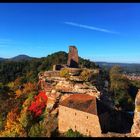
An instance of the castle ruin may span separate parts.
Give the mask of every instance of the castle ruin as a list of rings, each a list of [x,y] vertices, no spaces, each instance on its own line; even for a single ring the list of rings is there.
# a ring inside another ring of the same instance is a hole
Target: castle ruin
[[[74,68],[78,68],[78,51],[76,47],[74,46],[69,46],[68,60],[67,63],[68,66]]]

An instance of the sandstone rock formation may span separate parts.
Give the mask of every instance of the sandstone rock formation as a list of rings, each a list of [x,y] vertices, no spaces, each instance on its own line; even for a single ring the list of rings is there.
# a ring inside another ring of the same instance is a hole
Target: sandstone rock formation
[[[131,136],[134,137],[140,137],[140,88],[136,96],[135,101],[135,108],[133,121],[133,125],[131,131]]]
[[[51,110],[55,109],[59,103],[61,101],[68,97],[72,94],[86,94],[97,97],[99,100],[100,96],[100,93],[93,84],[89,81],[85,81],[81,79],[80,78],[80,74],[75,76],[70,76],[69,78],[61,77],[60,75],[56,74],[54,74],[54,70],[51,74],[50,70],[48,75],[47,72],[42,73],[39,77],[41,87],[42,88],[40,89],[45,91],[47,96],[48,96],[48,100],[47,105],[48,109]],[[76,71],[71,71],[72,74],[74,72],[72,75],[75,75],[75,72]]]
[[[67,64],[69,67],[77,68],[78,66],[78,52],[76,47],[74,46],[70,46],[69,49],[68,59]]]

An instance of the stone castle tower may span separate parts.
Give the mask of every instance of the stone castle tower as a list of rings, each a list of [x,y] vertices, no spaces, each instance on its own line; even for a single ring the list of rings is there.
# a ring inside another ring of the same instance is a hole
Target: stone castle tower
[[[74,68],[78,68],[78,51],[76,47],[74,46],[69,46],[68,60],[67,63],[68,66]]]

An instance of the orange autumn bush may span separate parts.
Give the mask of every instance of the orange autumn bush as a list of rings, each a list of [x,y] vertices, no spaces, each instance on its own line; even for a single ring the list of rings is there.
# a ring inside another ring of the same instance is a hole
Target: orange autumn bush
[[[33,91],[36,91],[37,90],[36,83],[33,83],[29,82],[23,85],[24,89],[23,88],[23,93],[29,93]]]

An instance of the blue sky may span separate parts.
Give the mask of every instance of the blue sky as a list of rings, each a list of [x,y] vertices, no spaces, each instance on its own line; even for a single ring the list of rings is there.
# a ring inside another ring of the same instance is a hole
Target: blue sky
[[[55,52],[60,51],[64,51],[68,52],[68,46],[75,45],[78,49],[79,56],[95,61],[117,62],[140,63],[140,4],[134,3],[101,3],[45,3],[8,3],[0,3],[0,57],[8,58],[13,57],[20,54],[24,54],[35,57],[43,57]]]

